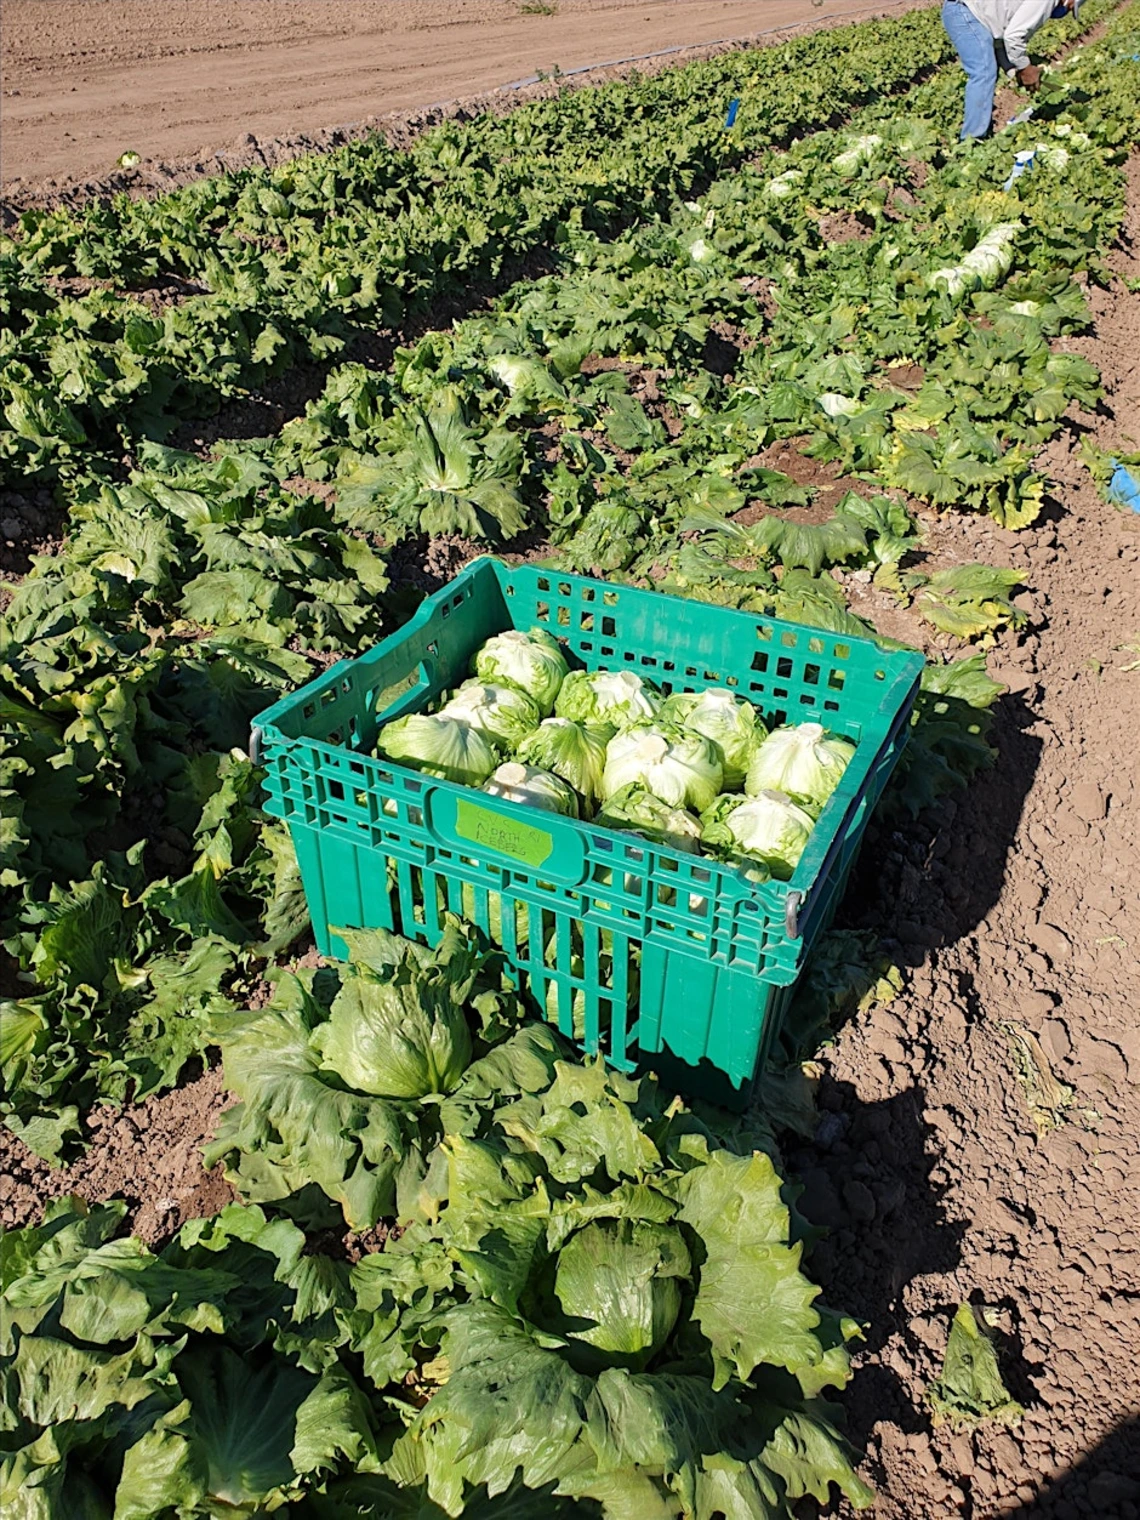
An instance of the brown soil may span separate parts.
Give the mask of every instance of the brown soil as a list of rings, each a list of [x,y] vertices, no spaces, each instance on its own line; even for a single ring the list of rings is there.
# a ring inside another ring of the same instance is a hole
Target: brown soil
[[[809,506],[773,508],[761,500],[750,503],[732,519],[741,526],[749,526],[760,518],[774,513],[795,522],[817,525],[829,520],[833,516],[836,505],[849,490],[866,491],[862,482],[844,477],[840,464],[816,460],[800,451],[809,441],[807,436],[782,440],[772,444],[746,462],[745,468],[759,467],[785,474],[796,484],[810,488],[814,493]],[[741,486],[747,489],[747,476],[741,476]]]
[[[233,1192],[218,1169],[208,1174],[202,1166],[201,1147],[211,1136],[229,1101],[219,1066],[175,1091],[122,1110],[96,1109],[85,1120],[91,1146],[73,1165],[55,1170],[28,1151],[7,1129],[0,1125],[0,1227],[11,1228],[39,1218],[48,1201],[72,1192],[92,1202],[121,1196],[128,1202],[127,1227],[151,1245],[167,1240],[187,1219],[211,1216],[233,1199]]]
[[[138,0],[6,0],[3,39],[3,189],[25,201],[31,186],[42,192],[95,180],[152,193],[203,172],[288,159],[380,124],[400,141],[453,106],[496,109],[566,87],[553,77],[515,89],[520,80],[589,67],[572,82],[592,82],[626,71],[612,63],[671,49],[682,51],[638,64],[643,73],[717,50],[722,42],[777,40],[764,34],[805,25],[815,28],[870,14],[897,13],[927,0],[828,0],[824,12],[803,0],[555,0],[554,14],[523,14],[520,0],[250,0],[236,7],[221,0],[181,0],[175,7]],[[116,173],[116,160],[127,149],[143,156],[139,168]]]
[[[883,1520],[945,1520],[946,1516],[1132,1520],[1140,1516],[1140,1009],[1140,776],[1133,757],[1140,726],[1140,677],[1122,646],[1140,636],[1140,518],[1105,506],[1080,461],[1076,428],[1050,446],[1041,464],[1055,482],[1055,501],[1039,526],[1016,536],[966,518],[959,553],[1024,567],[1032,622],[1026,634],[1000,636],[990,669],[1011,688],[997,705],[998,766],[906,832],[879,824],[847,902],[850,920],[889,935],[910,975],[903,997],[847,1024],[826,1053],[817,1141],[788,1156],[807,1184],[804,1211],[833,1231],[811,1260],[828,1302],[845,1304],[869,1325],[846,1404]],[[961,1431],[931,1427],[923,1393],[940,1369],[951,1313],[964,1298],[995,1310],[1008,1385],[1027,1410],[1021,1425]],[[1101,365],[1107,398],[1091,429],[1102,448],[1126,442],[1140,415],[1140,299],[1119,282],[1090,294],[1096,333],[1065,344]],[[1053,1128],[1037,1125],[1018,1067],[1033,1035],[1045,1070],[1072,1091]],[[1139,273],[1140,161],[1132,161],[1127,232],[1109,261],[1123,275]],[[936,557],[953,557],[953,541],[943,536]]]
[[[826,244],[836,244],[865,239],[870,236],[871,229],[859,220],[858,216],[849,212],[820,213],[817,218],[818,231]]]
[[[55,553],[61,543],[66,521],[66,509],[56,504],[51,489],[30,487],[24,492],[6,490],[0,493],[0,581],[11,582],[27,573],[31,566],[30,555]]]

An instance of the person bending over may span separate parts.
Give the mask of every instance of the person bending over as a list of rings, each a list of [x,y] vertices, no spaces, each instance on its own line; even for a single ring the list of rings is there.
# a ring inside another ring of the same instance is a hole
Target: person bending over
[[[967,75],[964,118],[960,138],[983,138],[990,130],[999,65],[999,48],[1004,54],[1003,64],[1015,70],[1018,82],[1026,89],[1035,90],[1040,82],[1040,70],[1029,61],[1027,43],[1048,18],[1059,19],[1079,9],[1080,0],[975,0],[943,0],[942,21]]]

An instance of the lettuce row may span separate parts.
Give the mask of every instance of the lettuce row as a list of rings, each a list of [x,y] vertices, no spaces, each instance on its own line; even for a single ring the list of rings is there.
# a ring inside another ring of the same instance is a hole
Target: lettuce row
[[[308,1253],[298,1224],[250,1202],[190,1224],[158,1255],[119,1235],[124,1205],[52,1204],[42,1225],[8,1233],[0,1242],[0,1376],[9,1413],[0,1451],[0,1497],[21,1517],[114,1516],[255,1514],[306,1499],[318,1514],[518,1514],[657,1515],[708,1520],[724,1512],[772,1520],[807,1493],[825,1502],[834,1483],[859,1509],[870,1503],[825,1391],[844,1387],[855,1324],[825,1308],[801,1267],[802,1244],[762,1131],[713,1127],[655,1089],[576,1060],[545,1025],[517,1025],[517,1006],[496,979],[495,960],[454,929],[435,955],[379,935],[359,936],[352,968],[282,977],[272,1010],[220,1036],[244,1103],[228,1144],[263,1142],[233,1174],[247,1194],[263,1194],[270,1173],[280,1181],[278,1203],[311,1225],[318,1191],[370,1219],[377,1209],[398,1211],[403,1229],[355,1265]],[[442,1019],[452,1030],[450,1065],[401,1067],[393,1039],[427,1052]],[[390,1090],[398,1077],[405,1096],[375,1097],[346,1083],[338,1068]],[[354,1052],[317,1036],[350,1017]],[[465,1021],[471,1044],[455,1046],[455,1018]]]

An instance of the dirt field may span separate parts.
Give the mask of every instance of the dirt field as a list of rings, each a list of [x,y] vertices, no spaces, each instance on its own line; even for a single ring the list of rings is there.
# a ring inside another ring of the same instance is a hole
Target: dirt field
[[[182,0],[168,6],[146,0],[4,0],[2,182],[103,179],[126,149],[162,165],[203,158],[246,138],[306,137],[350,124],[496,91],[539,73],[565,72],[670,48],[696,48],[810,21],[899,10],[890,0],[824,0],[820,9],[810,0],[376,0]]]

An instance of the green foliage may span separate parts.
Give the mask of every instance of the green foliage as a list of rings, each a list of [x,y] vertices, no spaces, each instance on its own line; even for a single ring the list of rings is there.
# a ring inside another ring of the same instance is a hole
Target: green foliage
[[[0,1377],[9,1395],[0,1489],[12,1504],[33,1493],[46,1520],[74,1512],[79,1494],[94,1512],[145,1516],[173,1506],[189,1517],[261,1512],[306,1498],[334,1516],[370,1499],[391,1514],[481,1515],[488,1498],[502,1498],[497,1514],[532,1515],[528,1492],[554,1512],[620,1517],[635,1511],[715,1520],[729,1491],[741,1515],[790,1517],[800,1495],[826,1500],[834,1483],[858,1509],[870,1502],[823,1392],[848,1380],[845,1344],[857,1328],[818,1308],[772,1162],[642,1084],[567,1058],[557,1036],[540,1024],[510,1032],[502,994],[486,985],[490,962],[454,932],[448,954],[434,957],[378,934],[358,937],[356,967],[341,976],[459,975],[478,1048],[457,1089],[430,1108],[328,1089],[306,1118],[326,1129],[293,1155],[297,1186],[327,1185],[335,1138],[351,1134],[349,1105],[379,1105],[402,1124],[408,1148],[399,1180],[404,1231],[355,1266],[308,1253],[300,1229],[248,1202],[187,1226],[160,1255],[118,1235],[123,1204],[88,1209],[72,1198],[50,1206],[43,1222],[0,1240],[0,1280],[7,1333],[0,1345]],[[298,1075],[270,1059],[282,1041],[260,1048],[262,1101],[275,1124],[298,1095]],[[291,977],[278,1005],[292,1014],[295,1044],[305,1024],[329,1027],[313,974],[308,989]],[[384,1162],[361,1153],[355,1171],[383,1174]],[[240,1027],[226,1049],[254,1049]]]
[[[902,973],[882,951],[877,936],[867,931],[831,930],[818,941],[806,963],[781,1032],[781,1040],[789,1057],[794,1060],[812,1055],[835,1028],[856,1012],[863,1012],[877,1004],[889,1004],[902,989]]]
[[[480,540],[500,541],[514,538],[526,525],[525,508],[517,487],[524,459],[519,437],[503,428],[483,429],[467,420],[463,400],[456,389],[446,386],[434,395],[428,409],[413,408],[389,428],[387,458],[346,455],[338,481],[338,504],[349,527],[379,533],[390,543],[409,533],[445,534],[456,533]]]
[[[943,664],[927,663],[914,713],[910,738],[884,799],[884,806],[902,809],[913,817],[947,793],[962,788],[977,771],[994,765],[995,753],[987,739],[992,725],[992,706],[1004,689],[986,673],[984,654],[978,653]]]
[[[781,1514],[803,1492],[824,1497],[832,1480],[861,1508],[871,1497],[854,1476],[819,1390],[845,1380],[846,1357],[828,1338],[789,1236],[789,1219],[769,1157],[728,1151],[676,1105],[662,1108],[651,1086],[559,1060],[546,1087],[484,1112],[465,1133],[444,1137],[444,1167],[429,1167],[418,1219],[386,1253],[361,1264],[371,1299],[433,1320],[441,1333],[438,1356],[421,1369],[429,1398],[393,1447],[392,1465],[426,1480],[429,1495],[449,1513],[460,1513],[470,1485],[498,1493],[516,1480],[597,1501],[607,1516],[636,1512],[715,1516],[721,1479],[730,1477],[742,1514]],[[416,1363],[413,1337],[400,1324],[382,1350],[396,1372]]]
[[[376,932],[353,942],[361,959],[330,986],[329,973],[282,973],[266,1008],[221,1020],[215,1033],[224,1053],[226,1082],[240,1103],[228,1110],[209,1151],[210,1160],[223,1159],[230,1180],[255,1202],[281,1202],[313,1185],[340,1205],[352,1229],[367,1229],[395,1211],[399,1179],[414,1174],[444,1093],[462,1102],[463,1082],[484,1029],[500,1033],[522,1017],[518,1001],[501,987],[501,969],[453,927],[434,953]],[[472,1030],[465,1009],[469,1001],[480,1022]]]

